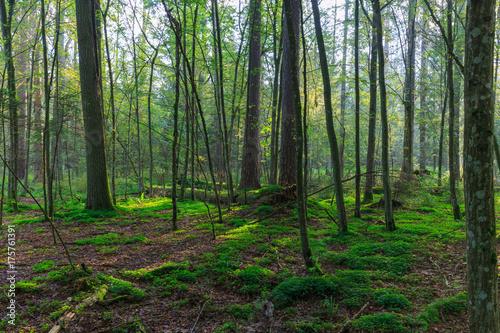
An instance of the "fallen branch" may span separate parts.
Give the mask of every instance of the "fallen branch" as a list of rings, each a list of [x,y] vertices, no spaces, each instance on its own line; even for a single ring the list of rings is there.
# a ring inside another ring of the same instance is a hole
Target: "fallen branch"
[[[75,307],[73,311],[65,313],[51,329],[48,333],[57,333],[66,328],[69,324],[71,320],[73,320],[77,313],[81,312],[84,308],[89,307],[99,301],[102,301],[106,294],[108,289],[108,285],[103,285],[99,290],[92,295],[85,299]]]
[[[203,305],[201,309],[191,330],[190,333],[193,333],[195,328],[196,328],[197,323],[204,309],[204,308],[206,305],[212,298],[209,298]]]
[[[363,305],[363,306],[350,320],[348,317],[348,319],[341,328],[338,333],[343,333],[349,324],[358,317],[359,317],[361,313],[365,310],[369,303],[370,302],[368,302]]]
[[[439,271],[443,277],[446,287],[450,288],[449,287],[449,283],[446,277],[446,275],[442,268],[440,267],[438,263],[433,260],[432,257],[429,257],[431,263],[433,263]]]

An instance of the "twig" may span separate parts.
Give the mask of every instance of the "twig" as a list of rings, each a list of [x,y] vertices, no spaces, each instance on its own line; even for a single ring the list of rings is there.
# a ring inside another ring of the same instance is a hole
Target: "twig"
[[[199,319],[202,313],[204,308],[206,305],[212,298],[210,297],[203,305],[201,309],[191,330],[190,333],[193,333]]]
[[[363,305],[363,306],[352,318],[347,320],[347,321],[341,328],[338,333],[340,333],[344,332],[348,325],[354,320],[365,310],[369,303],[370,302],[368,302]]]
[[[450,288],[449,287],[449,283],[446,277],[446,275],[442,268],[440,267],[438,263],[433,260],[432,257],[429,257],[429,259],[437,268],[443,277],[446,287]]]
[[[16,174],[11,168],[5,160],[3,156],[0,153],[0,158],[4,164],[15,178],[23,188],[31,197],[36,203],[44,215],[46,219],[51,225],[52,229],[57,235],[66,253],[68,260],[73,271],[75,270],[72,260],[66,245],[61,236],[52,219],[42,207],[38,200],[34,197],[30,190],[26,187]]]

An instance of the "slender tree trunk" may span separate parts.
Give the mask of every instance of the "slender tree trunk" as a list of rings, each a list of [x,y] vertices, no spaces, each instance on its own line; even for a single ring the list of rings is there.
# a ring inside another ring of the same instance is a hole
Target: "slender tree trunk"
[[[107,32],[107,11],[110,5],[110,0],[107,1],[106,11],[103,15],[103,22],[105,42],[106,54],[108,69],[109,80],[110,98],[111,113],[112,127],[112,137],[111,178],[111,188],[113,204],[117,205],[116,204],[116,141],[117,137],[116,114],[114,92],[114,80],[109,47],[109,42]]]
[[[465,41],[465,105],[464,155],[465,159],[465,213],[467,229],[467,278],[469,326],[469,332],[473,333],[500,332],[498,296],[497,243],[496,233],[495,196],[493,184],[493,159],[494,111],[495,107],[493,81],[493,61],[495,26],[495,0],[487,0],[479,2],[467,2],[467,15]]]
[[[338,215],[339,222],[338,220],[339,233],[347,233],[348,231],[347,220],[345,208],[340,161],[340,154],[334,127],[333,122],[333,108],[331,102],[332,98],[329,71],[328,70],[328,65],[320,18],[318,2],[317,0],[311,0],[313,12],[315,28],[323,82],[323,86],[327,132],[330,145],[330,156],[332,161],[335,187],[335,192]]]
[[[426,55],[428,41],[426,37],[422,37],[421,50],[421,60],[420,83],[420,108],[419,135],[420,146],[419,157],[419,166],[420,170],[425,170],[427,167],[427,145],[426,141],[427,139],[426,134],[427,124],[426,126],[427,116],[427,78],[428,72],[427,68],[428,64],[427,53]],[[426,19],[424,22],[424,31],[428,27]]]
[[[454,98],[455,98],[453,82],[453,59],[448,56],[447,65],[449,104],[449,165],[450,175],[449,179],[450,183],[450,197],[453,210],[454,219],[460,219],[461,215],[456,191],[456,168],[458,167],[455,163],[455,131],[455,115]],[[448,0],[448,9],[447,13],[448,27],[448,48],[452,53],[454,47],[452,39],[453,38],[452,21],[452,0]]]
[[[355,188],[355,211],[354,215],[357,219],[361,217],[361,187],[361,174],[360,151],[360,97],[359,74],[359,0],[355,0],[355,43],[354,47],[355,59],[355,118],[355,132],[356,137],[355,150],[356,171]]]
[[[387,103],[385,79],[385,60],[383,42],[383,29],[380,5],[380,0],[372,0],[374,14],[373,18],[373,22],[377,29],[377,38],[379,62],[379,73],[380,95],[381,118],[382,132],[382,160],[384,196],[386,227],[386,231],[393,231],[396,229],[393,214],[392,201],[390,183],[389,154],[389,135],[387,115]]]
[[[172,217],[172,230],[174,231],[178,230],[177,221],[177,192],[178,154],[177,150],[178,140],[178,111],[179,107],[180,85],[180,44],[181,40],[176,40],[175,57],[175,96],[173,108],[174,125],[173,126],[172,155],[172,184],[171,195],[173,208]],[[180,25],[176,22],[175,27],[176,31],[175,32],[176,35],[181,35],[181,30]]]
[[[157,47],[151,61],[151,66],[149,82],[148,97],[148,140],[150,160],[149,170],[150,192],[150,198],[152,198],[154,194],[153,185],[153,172],[154,168],[153,155],[152,129],[151,105],[152,90],[153,82],[154,69],[155,63],[158,53],[158,49]]]
[[[446,91],[443,104],[441,116],[440,129],[440,133],[438,159],[438,186],[442,186],[442,177],[443,161],[444,139],[444,131],[445,119],[447,104],[448,94]]]
[[[343,176],[344,166],[344,151],[346,135],[345,126],[346,93],[347,69],[347,41],[349,21],[348,15],[349,11],[349,0],[346,0],[345,5],[344,27],[343,34],[342,66],[341,69],[341,80],[340,113],[340,146],[339,150],[340,158],[341,175]]]
[[[377,61],[378,51],[376,27],[372,26],[371,37],[370,68],[369,72],[370,88],[369,117],[368,142],[366,168],[367,174],[363,202],[373,202],[373,188],[375,185],[375,155],[376,133],[377,96]]]
[[[136,140],[138,159],[138,192],[141,193],[144,191],[142,173],[142,168],[141,145],[141,139],[140,128],[139,105],[139,74],[137,64],[137,59],[138,55],[136,49],[136,42],[134,36],[133,41],[133,57],[134,69],[135,91],[135,106],[136,128],[136,136],[137,142]]]
[[[415,80],[415,28],[415,16],[417,3],[416,0],[409,0],[409,18],[407,34],[408,45],[408,49],[406,65],[405,92],[404,102],[405,114],[405,121],[403,147],[403,162],[401,170],[401,180],[404,181],[411,179],[413,170],[413,154],[414,132],[414,112],[415,104],[414,100]]]
[[[2,35],[3,39],[4,53],[7,63],[7,84],[8,98],[9,120],[9,135],[10,139],[9,160],[9,167],[16,173],[18,169],[18,152],[19,138],[18,115],[18,111],[16,99],[16,85],[14,64],[14,60],[12,52],[12,41],[11,26],[14,12],[15,0],[8,0],[9,5],[8,12],[7,10],[5,0],[0,0],[0,17],[2,25]],[[9,173],[8,182],[8,196],[9,204],[12,208],[14,212],[18,212],[17,181],[14,174]]]
[[[278,106],[279,92],[279,84],[281,61],[282,47],[281,36],[278,35],[277,25],[278,25],[277,15],[278,11],[278,0],[275,1],[275,9],[273,12],[273,18],[272,22],[273,30],[273,50],[274,70],[273,91],[272,100],[271,131],[270,163],[270,179],[269,181],[270,185],[276,185],[278,178],[278,149],[279,147],[278,142],[279,124],[277,120],[278,114],[281,110]]]
[[[306,205],[304,193],[302,162],[303,147],[302,130],[302,121],[300,96],[299,75],[298,59],[299,55],[298,51],[299,47],[295,33],[295,29],[288,29],[286,35],[289,43],[290,53],[291,75],[293,96],[293,104],[295,112],[295,126],[297,149],[295,156],[296,161],[297,201],[299,220],[299,227],[302,252],[307,270],[316,267],[316,265],[312,257],[312,251],[309,244],[306,216]],[[295,6],[300,8],[300,0],[284,0],[284,9],[287,26],[292,27],[294,23],[293,11]]]

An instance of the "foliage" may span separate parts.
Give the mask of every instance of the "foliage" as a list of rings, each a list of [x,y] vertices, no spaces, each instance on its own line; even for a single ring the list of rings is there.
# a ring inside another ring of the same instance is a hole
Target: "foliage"
[[[426,310],[418,317],[428,323],[435,322],[439,322],[441,317],[445,315],[457,314],[465,312],[467,309],[467,292],[463,292],[451,297],[438,299],[428,305]]]
[[[130,295],[134,300],[139,301],[146,295],[143,290],[133,285],[131,282],[119,279],[112,276],[106,275],[100,272],[97,277],[110,285],[109,291],[116,294],[121,295]]]
[[[42,263],[34,265],[33,270],[36,273],[42,273],[47,272],[58,267],[56,265],[52,260],[44,260]]]
[[[422,322],[407,316],[393,313],[380,313],[378,314],[361,316],[361,317],[352,321],[350,325],[357,330],[363,330],[369,332],[376,332],[399,333],[413,332],[416,328],[425,326]]]

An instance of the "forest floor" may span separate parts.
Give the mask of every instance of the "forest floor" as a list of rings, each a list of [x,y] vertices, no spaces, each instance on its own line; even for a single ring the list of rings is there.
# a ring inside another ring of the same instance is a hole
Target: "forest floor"
[[[22,212],[18,214],[6,213],[1,237],[7,240],[6,225],[12,225],[15,237],[16,316],[13,325],[9,316],[8,249],[4,240],[0,253],[0,332],[48,332],[66,312],[76,314],[67,325],[69,332],[450,332],[460,333],[468,331],[466,307],[465,222],[453,220],[446,193],[437,197],[424,189],[411,196],[397,198],[404,204],[394,212],[398,230],[390,233],[384,230],[383,209],[363,204],[361,220],[353,218],[353,211],[349,211],[349,234],[339,236],[335,222],[336,212],[329,199],[309,200],[309,243],[324,275],[310,275],[304,268],[294,205],[272,205],[272,192],[255,192],[259,199],[252,206],[238,205],[228,212],[224,209],[224,224],[211,223],[205,204],[187,200],[179,203],[179,231],[171,231],[172,204],[170,198],[134,199],[119,204],[116,212],[95,212],[84,210],[82,204],[59,210],[56,215],[56,225],[78,270],[72,271],[59,241],[54,245],[51,228],[30,200],[23,198]],[[94,304],[76,307],[104,286],[108,287],[106,294]],[[346,195],[347,208],[353,209],[354,200]],[[210,205],[211,216],[216,220],[217,210]]]

